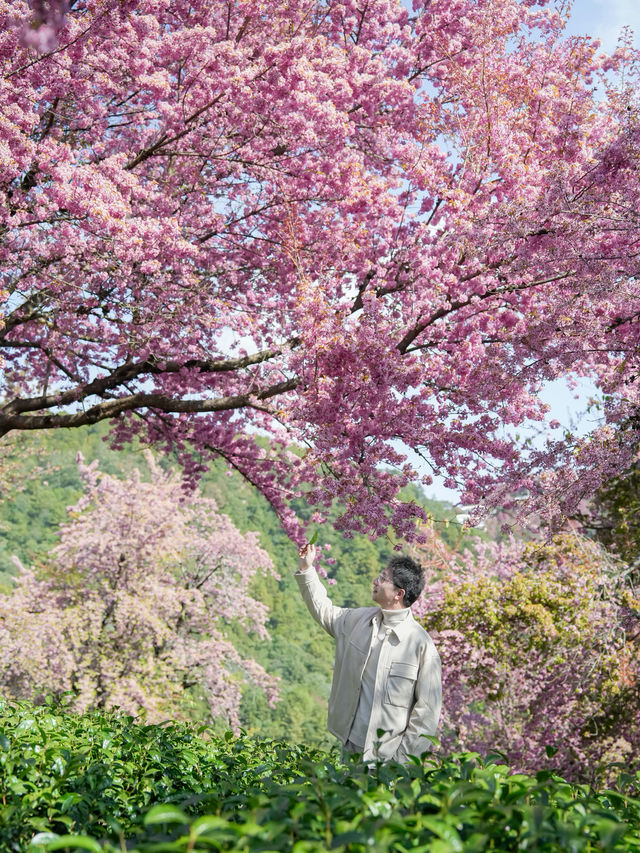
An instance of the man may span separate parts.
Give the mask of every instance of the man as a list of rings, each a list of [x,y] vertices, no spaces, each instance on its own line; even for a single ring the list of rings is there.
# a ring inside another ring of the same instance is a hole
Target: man
[[[421,567],[408,557],[394,557],[373,583],[373,607],[344,608],[333,605],[313,566],[316,554],[315,545],[307,544],[300,551],[299,568],[295,575],[303,598],[312,616],[336,641],[336,653],[328,713],[328,728],[341,742],[345,751],[362,753],[364,760],[393,760],[406,763],[410,755],[420,756],[431,745],[422,735],[435,735],[441,708],[441,669],[439,655],[429,635],[413,618],[410,607],[424,588],[425,580]]]

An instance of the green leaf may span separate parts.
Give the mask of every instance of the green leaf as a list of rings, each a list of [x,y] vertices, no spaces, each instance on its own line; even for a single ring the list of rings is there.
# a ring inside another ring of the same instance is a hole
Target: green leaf
[[[546,745],[545,748],[546,753],[547,757],[551,758],[552,757],[558,752],[558,748],[550,745]]]
[[[210,831],[228,827],[229,823],[227,820],[216,816],[206,815],[194,821],[191,827],[190,832],[191,837],[196,838]]]
[[[36,721],[32,718],[28,718],[21,721],[14,731],[14,735],[17,736],[29,731],[36,726]]]
[[[309,539],[309,544],[311,545],[315,544],[318,538],[318,530],[316,529],[313,534],[310,540]]]
[[[88,836],[82,835],[63,835],[46,842],[42,845],[47,851],[52,851],[64,849],[75,850],[86,850],[92,853],[102,853],[103,848],[97,840]]]
[[[189,819],[185,813],[179,808],[170,804],[160,804],[153,807],[144,817],[144,824],[149,825],[165,823],[184,824],[189,824]]]
[[[425,816],[422,821],[423,825],[435,835],[449,845],[451,850],[456,852],[463,851],[463,844],[458,833],[454,827],[437,817]]]
[[[30,846],[42,846],[48,842],[57,840],[60,836],[56,833],[47,831],[38,833],[32,838],[30,842]]]

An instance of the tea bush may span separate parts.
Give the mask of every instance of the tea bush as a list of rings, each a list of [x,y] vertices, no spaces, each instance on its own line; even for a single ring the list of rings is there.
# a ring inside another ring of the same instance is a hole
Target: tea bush
[[[634,797],[638,778],[622,774],[619,790],[592,791],[544,771],[535,775],[513,774],[498,753],[482,758],[473,752],[442,756],[431,754],[405,768],[395,764],[367,767],[342,763],[337,753],[244,736],[209,737],[205,730],[179,724],[142,725],[128,717],[66,714],[52,707],[0,701],[0,849],[17,853],[87,850],[97,853],[188,853],[192,851],[351,851],[427,851],[445,853],[460,851],[624,851],[640,849],[640,801]]]

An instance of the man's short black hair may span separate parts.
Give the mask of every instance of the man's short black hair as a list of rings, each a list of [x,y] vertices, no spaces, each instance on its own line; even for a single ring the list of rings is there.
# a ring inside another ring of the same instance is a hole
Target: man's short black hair
[[[405,606],[409,607],[417,600],[425,585],[426,581],[422,567],[417,562],[410,558],[405,556],[395,556],[390,559],[388,566],[391,572],[392,579],[395,586],[405,591],[404,600]]]

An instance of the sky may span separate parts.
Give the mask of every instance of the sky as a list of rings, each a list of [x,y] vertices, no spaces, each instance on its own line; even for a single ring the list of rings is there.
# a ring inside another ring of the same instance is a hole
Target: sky
[[[640,46],[640,0],[575,0],[568,29],[570,33],[575,35],[586,34],[599,38],[602,42],[603,49],[609,52],[615,49],[618,38],[622,29],[626,25],[630,26],[635,32],[635,44]]]
[[[640,48],[640,0],[575,0],[567,30],[570,35],[589,35],[600,39],[602,49],[607,52],[615,50],[622,29],[628,25],[634,32],[634,45]],[[595,385],[587,380],[580,380],[575,390],[570,390],[564,381],[558,380],[545,387],[540,396],[550,407],[550,417],[558,420],[563,427],[570,427],[575,434],[584,434],[594,428],[596,424],[594,413],[587,412],[588,399],[598,394]],[[429,496],[441,500],[447,500],[454,504],[459,504],[459,492],[443,487],[441,479],[434,478],[434,484],[426,489]],[[518,428],[520,435],[526,434],[526,429]]]

